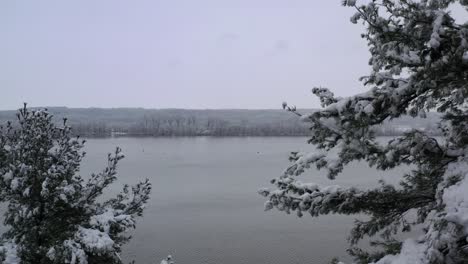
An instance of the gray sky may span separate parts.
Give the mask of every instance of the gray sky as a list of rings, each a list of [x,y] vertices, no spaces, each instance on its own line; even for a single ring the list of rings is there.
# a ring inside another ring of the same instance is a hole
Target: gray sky
[[[329,87],[343,97],[363,90],[358,77],[369,73],[367,46],[360,37],[363,27],[348,22],[354,10],[341,6],[340,0],[325,1],[321,0],[176,0],[121,1],[117,0],[41,1],[6,0],[0,2],[0,109],[16,109],[25,101],[34,106],[184,108],[280,108],[283,101],[302,107],[319,107],[318,102],[309,91],[315,86]]]

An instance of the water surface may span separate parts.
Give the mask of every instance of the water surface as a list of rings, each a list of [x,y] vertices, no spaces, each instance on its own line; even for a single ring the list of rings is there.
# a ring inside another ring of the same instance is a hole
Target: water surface
[[[256,193],[260,187],[270,187],[269,180],[279,175],[288,165],[287,155],[291,151],[312,150],[304,138],[276,137],[222,138],[198,137],[194,138],[129,138],[89,139],[86,146],[87,155],[82,170],[83,174],[101,169],[106,162],[106,154],[117,146],[122,147],[126,157],[121,163],[119,170],[119,180],[108,195],[118,190],[122,183],[131,183],[148,177],[153,184],[153,192],[143,218],[139,219],[133,240],[126,246],[122,256],[127,260],[135,260],[139,263],[157,263],[168,254],[172,254],[179,264],[224,264],[261,263],[275,264],[292,263],[327,263],[333,256],[345,256],[347,234],[351,227],[354,217],[333,215],[314,218],[306,215],[302,218],[275,211],[263,212],[264,198]],[[395,182],[401,173],[384,173],[373,170],[362,164],[355,163],[348,168],[334,181],[327,180],[323,173],[311,169],[301,176],[303,181],[311,181],[327,184],[355,185],[363,187],[375,185],[380,178]]]
[[[306,144],[306,138],[292,137],[213,138],[209,137],[189,138],[123,138],[89,139],[85,148],[86,154],[81,171],[83,176],[100,171],[106,163],[107,153],[112,152],[119,145],[127,157],[120,162],[118,179],[104,195],[108,197],[120,191],[122,184],[132,184],[149,177],[153,185],[153,191],[143,218],[139,218],[131,242],[125,246],[122,256],[127,263],[135,259],[137,264],[148,264],[157,263],[170,253],[174,256],[178,264],[306,264],[328,263],[333,256],[344,257],[347,245],[346,238],[355,217],[336,215],[313,218],[307,215],[302,218],[273,210],[267,212],[263,211],[264,198],[256,193],[260,187],[274,187],[269,184],[270,179],[277,177],[289,164],[287,157],[290,151],[313,151],[312,147]],[[323,173],[312,169],[300,176],[302,181],[349,186],[367,187],[376,185],[379,178],[395,184],[403,173],[403,169],[386,172],[376,171],[361,163],[353,163],[334,181],[328,180]]]

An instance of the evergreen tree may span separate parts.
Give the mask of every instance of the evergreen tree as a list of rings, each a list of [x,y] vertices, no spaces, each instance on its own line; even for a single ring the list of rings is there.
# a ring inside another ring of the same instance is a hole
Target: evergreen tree
[[[142,215],[145,203],[148,202],[151,185],[147,180],[132,187],[124,186],[123,191],[114,198],[104,201],[100,196],[105,188],[116,180],[117,164],[124,157],[119,147],[113,154],[109,154],[107,167],[101,172],[85,177],[79,175],[80,164],[85,154],[83,148],[85,141],[71,137],[71,130],[64,119],[63,126],[54,125],[50,114],[46,111],[29,111],[26,106],[17,113],[18,124],[7,123],[0,131],[0,201],[7,203],[4,223],[8,229],[3,235],[2,240],[0,263],[42,264],[51,263],[91,264],[96,263],[122,263],[119,254],[122,246],[129,238],[125,231],[135,227],[135,218]]]
[[[358,12],[351,18],[352,23],[364,22],[367,31],[361,36],[367,41],[371,55],[369,63],[372,68],[370,75],[362,77],[363,84],[370,88],[367,92],[346,98],[338,98],[326,88],[314,88],[312,92],[320,98],[323,109],[309,114],[301,114],[293,107],[283,104],[284,108],[298,115],[310,126],[311,136],[308,142],[318,149],[313,153],[292,153],[290,159],[292,163],[281,176],[272,181],[276,190],[263,189],[259,192],[268,198],[265,205],[266,209],[276,208],[287,213],[294,211],[300,216],[307,213],[314,217],[327,214],[364,214],[369,216],[368,220],[356,222],[350,234],[350,252],[358,263],[394,264],[399,263],[468,263],[468,101],[468,22],[457,23],[448,10],[450,4],[456,4],[463,8],[468,8],[468,0],[373,0],[361,5],[354,0],[347,0],[342,3],[353,8]],[[364,161],[378,170],[385,170],[404,165],[412,165],[413,170],[402,177],[401,184],[396,186],[382,182],[377,189],[363,189],[303,183],[296,178],[311,166],[326,170],[330,179],[335,178],[352,161]],[[427,111],[438,111],[444,115],[438,126],[444,134],[440,141],[416,129],[386,143],[378,143],[371,128],[385,121],[407,115],[424,117]],[[422,225],[423,235],[401,241],[394,238],[394,234],[409,231],[413,225]],[[372,252],[366,252],[354,246],[362,237],[382,237],[371,245],[379,246]],[[416,218],[407,217],[412,212],[416,212]]]

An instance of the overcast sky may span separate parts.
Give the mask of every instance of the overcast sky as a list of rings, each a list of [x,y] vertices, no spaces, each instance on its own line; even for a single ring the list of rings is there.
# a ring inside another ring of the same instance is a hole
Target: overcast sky
[[[52,1],[48,0],[34,1],[0,1],[0,109],[17,109],[24,101],[34,106],[106,107],[187,108],[280,108],[283,101],[305,108],[318,107],[318,102],[310,91],[315,85],[328,87],[344,97],[364,90],[357,78],[369,73],[367,62],[369,57],[365,42],[359,37],[364,27],[348,22],[354,10],[341,6],[340,0],[325,1],[321,0],[170,0],[127,1],[109,0]]]

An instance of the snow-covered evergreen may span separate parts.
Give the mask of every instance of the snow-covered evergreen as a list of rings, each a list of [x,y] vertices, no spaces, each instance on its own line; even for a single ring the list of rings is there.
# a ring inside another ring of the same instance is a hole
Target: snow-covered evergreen
[[[151,185],[147,180],[131,187],[127,186],[114,198],[104,201],[100,197],[104,189],[116,180],[117,164],[124,156],[118,147],[113,154],[109,154],[106,169],[87,178],[79,175],[80,164],[85,154],[83,148],[85,141],[71,137],[71,131],[64,119],[63,126],[56,126],[52,121],[52,116],[46,111],[30,111],[25,107],[18,112],[18,124],[9,123],[0,129],[0,201],[8,204],[4,222],[8,229],[1,238],[0,253],[0,263],[14,264],[19,263],[25,264],[60,263],[80,264],[105,263],[123,263],[119,256],[122,245],[130,238],[125,232],[135,227],[136,216],[141,216],[150,193]]]
[[[171,255],[169,255],[166,259],[162,260],[160,264],[175,264]]]
[[[334,213],[345,214],[365,214],[370,217],[365,221],[357,221],[350,235],[351,247],[348,252],[354,256],[357,263],[400,264],[457,263],[468,263],[468,110],[467,105],[468,83],[468,19],[461,24],[455,21],[448,9],[450,5],[456,3],[464,8],[468,8],[468,0],[380,0],[359,2],[347,0],[342,3],[358,11],[351,19],[352,23],[364,22],[367,31],[361,36],[367,40],[371,56],[369,63],[373,69],[369,75],[362,77],[363,84],[370,88],[367,92],[346,98],[338,98],[326,88],[315,88],[312,92],[320,98],[323,110],[308,114],[298,113],[294,107],[283,104],[284,108],[300,116],[303,121],[309,124],[311,131],[310,143],[316,146],[319,151],[312,153],[291,153],[292,165],[286,169],[283,175],[272,180],[276,190],[263,189],[259,192],[267,198],[266,209],[276,208],[287,213],[308,214],[315,216]],[[399,186],[382,183],[380,187],[368,190],[335,186],[323,186],[299,181],[297,177],[311,166],[326,170],[330,179],[335,178],[352,161],[364,161],[378,170],[384,170],[407,164],[414,165],[414,170],[404,176]],[[378,143],[371,128],[385,121],[407,115],[424,117],[427,111],[437,111],[444,114],[439,126],[443,132],[443,140],[437,140],[418,130],[411,131],[386,143]],[[355,247],[356,243],[365,236],[380,235],[380,240],[374,244],[377,250],[369,253]],[[395,233],[409,231],[411,227],[419,224],[424,227],[421,236],[399,241],[393,237]],[[416,213],[415,219],[407,218],[412,212]]]

